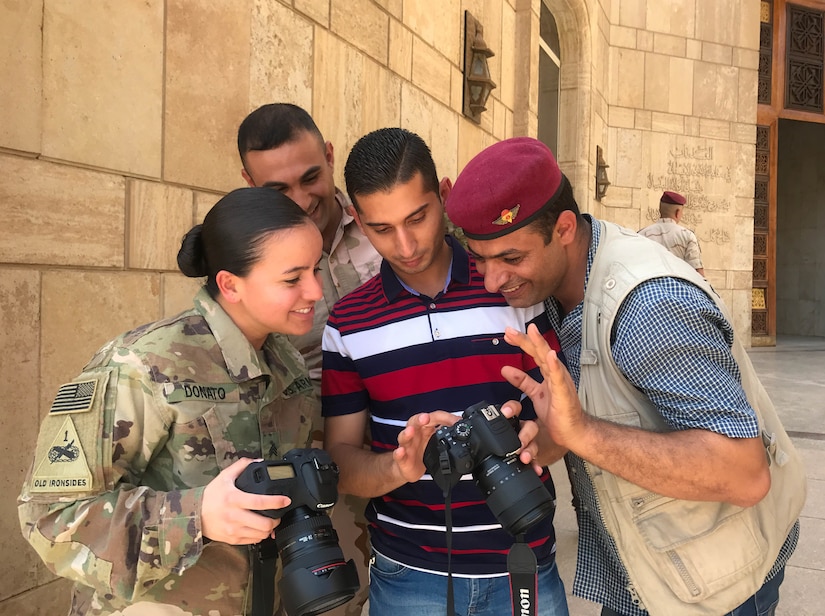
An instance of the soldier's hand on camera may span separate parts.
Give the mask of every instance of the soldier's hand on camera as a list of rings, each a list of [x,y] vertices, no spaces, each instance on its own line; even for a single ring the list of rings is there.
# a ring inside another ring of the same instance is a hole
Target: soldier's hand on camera
[[[201,520],[203,536],[211,540],[236,545],[256,543],[272,535],[275,527],[280,523],[280,519],[273,519],[255,512],[261,510],[280,509],[290,504],[290,498],[282,495],[261,495],[244,492],[235,486],[235,481],[241,473],[254,459],[244,457],[221,471],[204,489],[201,507]]]
[[[399,433],[398,440],[399,447],[393,453],[393,458],[400,473],[407,482],[413,482],[419,480],[426,470],[423,461],[424,451],[430,438],[440,426],[451,426],[461,418],[444,411],[435,411],[428,413],[420,413],[412,416],[407,422],[407,426]]]

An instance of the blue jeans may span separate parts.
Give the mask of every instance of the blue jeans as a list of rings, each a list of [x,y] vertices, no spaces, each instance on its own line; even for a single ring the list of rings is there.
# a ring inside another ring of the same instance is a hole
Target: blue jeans
[[[370,566],[369,601],[370,616],[389,616],[403,614],[419,616],[447,616],[447,577],[411,569],[374,552]],[[453,576],[453,582],[456,616],[507,616],[513,613],[509,576],[485,578],[464,578]],[[537,568],[538,595],[537,616],[569,616],[563,583],[554,563]]]
[[[724,616],[774,616],[779,600],[779,588],[784,578],[784,568],[782,568],[772,579],[764,583],[762,587],[752,596],[739,606]],[[606,607],[602,607],[601,616],[622,616],[618,613]]]

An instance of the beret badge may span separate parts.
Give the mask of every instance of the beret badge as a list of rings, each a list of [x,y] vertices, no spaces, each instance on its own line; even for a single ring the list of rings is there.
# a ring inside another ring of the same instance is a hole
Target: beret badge
[[[497,219],[492,222],[492,224],[497,225],[503,225],[512,224],[515,220],[518,214],[520,208],[520,204],[516,204],[512,209],[506,209],[502,210],[500,215]]]

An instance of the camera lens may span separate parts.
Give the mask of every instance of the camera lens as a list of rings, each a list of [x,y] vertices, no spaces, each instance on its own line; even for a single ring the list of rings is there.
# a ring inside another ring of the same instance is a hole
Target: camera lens
[[[523,464],[516,455],[505,457],[488,456],[472,471],[477,487],[485,494],[488,505],[504,529],[514,536],[527,532],[530,528],[554,511],[553,498],[532,468]]]
[[[276,545],[283,565],[283,576],[277,585],[285,610],[289,616],[315,616],[345,603],[354,597],[359,588],[359,582],[355,564],[352,559],[345,561],[343,553],[338,544],[338,537],[328,516],[324,513],[315,512],[307,507],[301,506],[286,514],[276,532]]]

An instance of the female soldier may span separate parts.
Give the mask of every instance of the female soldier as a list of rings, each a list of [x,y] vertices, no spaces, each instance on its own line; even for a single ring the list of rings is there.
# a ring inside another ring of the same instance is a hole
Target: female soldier
[[[184,238],[177,258],[181,272],[190,277],[207,276],[205,286],[195,295],[193,308],[174,317],[139,327],[106,344],[73,382],[63,385],[40,429],[34,462],[18,502],[23,534],[54,573],[75,581],[70,614],[154,614],[231,615],[251,613],[250,572],[255,552],[250,546],[270,536],[278,522],[253,511],[287,506],[288,497],[255,495],[239,491],[233,482],[253,458],[279,458],[290,449],[309,445],[312,387],[301,357],[282,334],[305,334],[313,323],[313,306],[323,293],[315,273],[322,246],[321,235],[309,217],[288,198],[269,188],[243,188],[227,194]],[[275,611],[270,593],[268,613]],[[259,588],[273,586],[273,577]]]

